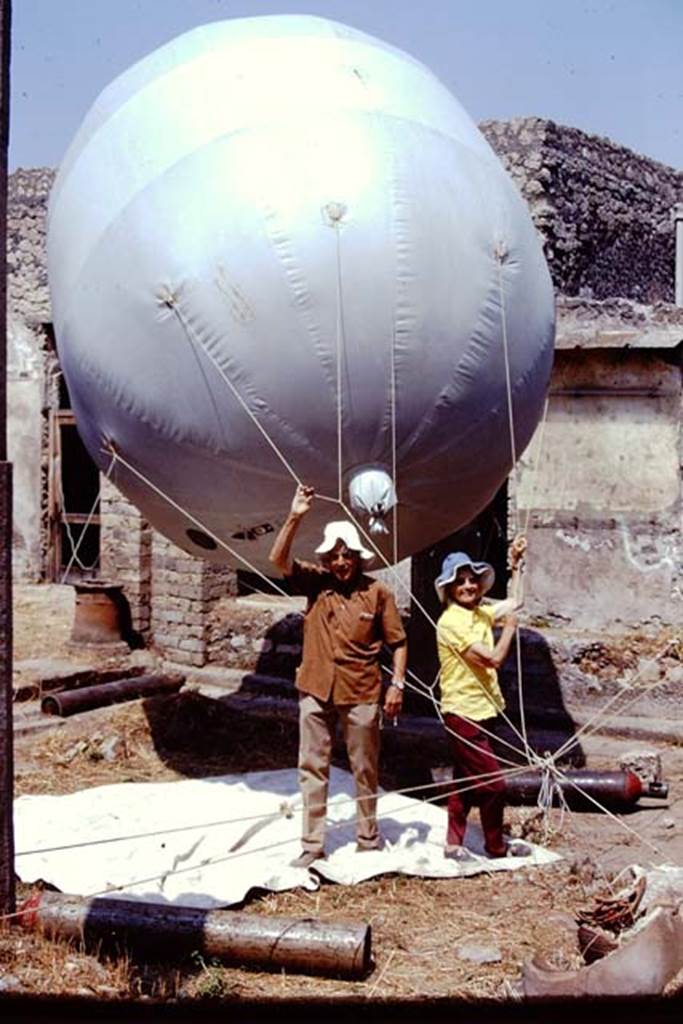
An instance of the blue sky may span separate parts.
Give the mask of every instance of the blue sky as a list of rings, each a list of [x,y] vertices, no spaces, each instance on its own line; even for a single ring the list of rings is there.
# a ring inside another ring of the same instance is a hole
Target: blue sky
[[[404,49],[427,65],[460,100],[475,120],[539,115],[603,136],[683,170],[683,0],[420,0],[241,0],[13,0],[10,167],[57,166],[85,113],[103,87],[127,67],[168,40],[197,25],[226,18],[285,13],[316,14],[349,24]]]

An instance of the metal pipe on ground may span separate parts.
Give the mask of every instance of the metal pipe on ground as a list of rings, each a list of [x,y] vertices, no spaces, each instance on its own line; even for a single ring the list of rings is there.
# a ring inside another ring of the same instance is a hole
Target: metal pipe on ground
[[[23,928],[39,930],[48,938],[83,943],[86,948],[117,948],[157,957],[166,954],[175,958],[197,952],[206,957],[216,958],[226,965],[237,965],[277,971],[283,970],[351,979],[363,978],[369,971],[371,964],[371,928],[368,924],[324,921],[311,918],[297,918],[244,913],[227,910],[211,910],[106,898],[92,898],[42,891],[35,894],[21,907],[19,921]]]
[[[185,676],[179,672],[169,674],[150,674],[116,680],[102,684],[46,695],[41,702],[41,711],[46,714],[65,717],[73,714],[112,704],[163,693],[178,692],[185,682]]]
[[[631,809],[642,796],[664,799],[668,797],[668,784],[661,782],[645,782],[629,770],[614,771],[568,770],[557,776],[556,781],[568,806],[575,809],[597,810],[595,801],[612,810],[621,811]],[[543,780],[542,772],[532,770],[505,779],[506,802],[510,804],[533,804],[537,802]],[[556,791],[553,795],[553,804],[559,803],[559,796]]]

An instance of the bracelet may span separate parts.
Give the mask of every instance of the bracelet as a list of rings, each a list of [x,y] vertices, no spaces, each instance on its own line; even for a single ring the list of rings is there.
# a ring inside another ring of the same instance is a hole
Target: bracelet
[[[390,685],[396,688],[400,691],[403,691],[405,687],[405,681],[403,680],[392,679]]]

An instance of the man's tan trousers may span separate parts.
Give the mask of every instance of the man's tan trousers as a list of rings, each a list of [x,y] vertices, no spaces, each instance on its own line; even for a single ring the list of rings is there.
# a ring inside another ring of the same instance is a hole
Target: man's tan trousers
[[[378,704],[335,705],[330,701],[324,702],[311,695],[301,694],[299,708],[299,779],[303,802],[302,845],[304,851],[322,852],[324,848],[329,772],[336,722],[340,722],[352,772],[355,780],[357,803],[357,839],[359,847],[373,848],[379,838],[376,816],[378,778],[380,709]]]

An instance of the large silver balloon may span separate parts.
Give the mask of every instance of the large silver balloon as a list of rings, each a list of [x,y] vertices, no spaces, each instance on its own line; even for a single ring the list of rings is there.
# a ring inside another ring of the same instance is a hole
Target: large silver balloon
[[[93,105],[66,156],[51,195],[48,237],[49,272],[59,352],[83,440],[103,470],[115,449],[114,479],[157,528],[186,550],[222,561],[231,558],[216,538],[261,570],[298,478],[325,496],[304,524],[301,548],[315,545],[323,520],[345,518],[347,507],[391,560],[413,553],[470,520],[493,496],[512,465],[508,394],[510,384],[516,454],[527,445],[542,409],[552,358],[554,307],[549,274],[528,211],[491,149],[463,109],[427,69],[406,54],[355,30],[318,18],[291,16],[241,19],[202,26],[159,49],[114,81]]]

